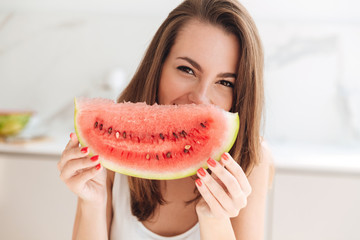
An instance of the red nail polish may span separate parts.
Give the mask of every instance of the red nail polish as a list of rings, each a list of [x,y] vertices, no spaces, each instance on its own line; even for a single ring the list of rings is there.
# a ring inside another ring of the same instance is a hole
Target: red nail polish
[[[216,165],[216,161],[214,159],[210,158],[207,160],[208,165],[212,166],[210,167],[215,167]]]
[[[81,150],[82,153],[86,153],[88,151],[88,147],[83,147]]]
[[[222,154],[222,158],[223,160],[228,161],[229,159],[229,157],[226,152]]]
[[[70,133],[70,139],[72,139],[73,133]]]
[[[199,175],[203,177],[206,176],[206,173],[204,169],[203,168],[199,168],[197,172],[199,173]]]
[[[196,179],[196,183],[199,187],[202,186],[202,183],[200,179]]]
[[[96,156],[92,156],[90,159],[90,160],[95,161],[97,161],[99,157],[99,155],[94,155]]]
[[[101,164],[99,164],[95,166],[96,170],[99,170],[101,168]]]

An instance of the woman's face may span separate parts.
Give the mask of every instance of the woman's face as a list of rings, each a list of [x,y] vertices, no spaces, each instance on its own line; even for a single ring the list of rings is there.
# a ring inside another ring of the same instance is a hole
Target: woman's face
[[[232,105],[233,97],[233,88],[236,77],[239,55],[239,44],[237,39],[234,35],[227,33],[219,27],[197,21],[191,21],[182,28],[178,34],[175,42],[167,58],[164,63],[162,70],[158,95],[159,104],[186,104],[190,103],[201,104],[213,104],[229,111]]]

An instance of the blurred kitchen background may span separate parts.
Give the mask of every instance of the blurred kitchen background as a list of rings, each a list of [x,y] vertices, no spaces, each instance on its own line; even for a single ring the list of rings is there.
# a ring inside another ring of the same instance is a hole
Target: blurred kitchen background
[[[70,239],[76,204],[76,198],[60,180],[56,164],[73,128],[73,100],[75,96],[104,97],[115,99],[134,73],[153,35],[170,10],[179,4],[181,0],[90,0],[0,0],[0,110],[25,110],[35,112],[28,125],[17,137],[0,141],[0,239]],[[360,1],[353,0],[241,0],[257,22],[265,50],[265,70],[266,108],[263,133],[273,152],[276,171],[269,195],[266,224],[266,240],[359,240],[360,195]]]

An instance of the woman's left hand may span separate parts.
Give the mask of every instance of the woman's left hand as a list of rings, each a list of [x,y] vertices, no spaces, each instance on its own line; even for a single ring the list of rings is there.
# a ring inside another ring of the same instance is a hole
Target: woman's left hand
[[[196,210],[199,217],[204,216],[220,218],[229,218],[238,216],[240,210],[247,205],[247,198],[251,192],[251,187],[245,174],[240,166],[228,153],[224,153],[221,157],[221,161],[218,162],[210,158],[208,162],[209,169],[213,172],[210,175],[205,169],[201,168],[197,171],[198,178],[196,181],[196,185],[202,197],[196,205]]]

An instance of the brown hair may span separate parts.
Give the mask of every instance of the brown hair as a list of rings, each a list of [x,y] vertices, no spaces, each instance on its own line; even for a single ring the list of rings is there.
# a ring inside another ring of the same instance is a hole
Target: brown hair
[[[248,175],[259,161],[260,153],[260,126],[262,114],[263,102],[263,52],[256,26],[246,9],[236,0],[186,0],[171,12],[159,28],[151,42],[134,76],[129,84],[119,97],[118,102],[128,101],[135,102],[145,102],[149,104],[156,103],[161,72],[163,64],[173,45],[179,30],[188,22],[195,19],[207,23],[219,26],[226,31],[237,36],[240,46],[238,73],[235,81],[233,102],[230,112],[239,112],[240,124],[239,132],[235,144],[229,152]],[[131,206],[133,215],[137,217],[140,222],[150,218],[158,205],[165,203],[160,188],[159,181],[128,177],[131,196]]]

